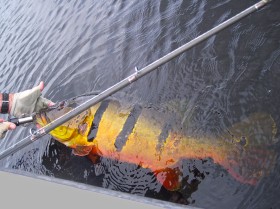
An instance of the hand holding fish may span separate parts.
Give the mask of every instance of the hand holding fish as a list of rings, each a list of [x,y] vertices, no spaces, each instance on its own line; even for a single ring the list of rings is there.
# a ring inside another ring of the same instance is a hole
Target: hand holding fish
[[[36,112],[44,108],[54,105],[55,104],[51,101],[41,96],[41,93],[44,87],[44,84],[42,80],[39,85],[31,89],[21,92],[13,94],[7,94],[5,93],[1,94],[0,101],[0,109],[2,114],[6,114],[7,113],[11,115],[19,118],[26,114],[30,114],[34,112]],[[0,123],[0,138],[4,137],[7,130],[12,130],[16,128],[15,124],[9,122],[5,122],[1,118]]]
[[[47,99],[41,96],[41,91],[42,91],[44,87],[44,83],[41,81],[39,85],[31,89],[21,92],[13,94],[9,94],[12,96],[11,101],[10,115],[17,117],[22,117],[22,115],[26,114],[30,114],[38,111],[49,106],[53,105],[54,103]]]

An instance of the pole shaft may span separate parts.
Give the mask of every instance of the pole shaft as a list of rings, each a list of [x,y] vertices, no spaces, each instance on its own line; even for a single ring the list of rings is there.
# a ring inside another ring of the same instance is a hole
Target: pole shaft
[[[1,153],[0,154],[0,160],[13,153],[28,145],[38,138],[48,133],[52,130],[66,122],[87,109],[122,89],[147,74],[151,72],[160,66],[168,62],[182,53],[200,43],[211,36],[219,32],[253,12],[257,10],[265,5],[271,1],[269,0],[263,0],[243,11],[231,18],[227,20],[210,30],[206,32],[189,42],[171,52],[140,70],[136,72],[132,75],[128,77],[97,95],[82,104],[59,118],[58,118],[36,132],[36,135],[31,135],[16,143],[12,146]]]
[[[30,138],[30,136],[27,137],[16,143],[11,146],[5,150],[0,154],[0,160],[1,160],[6,157],[12,154],[13,154],[18,151],[27,146],[33,142]]]
[[[201,35],[189,42],[169,53],[163,57],[157,60],[130,76],[124,79],[118,83],[111,87],[107,89],[98,95],[87,101],[69,112],[63,116],[55,120],[46,126],[45,127],[45,131],[47,133],[55,128],[60,125],[71,119],[77,115],[106,98],[122,89],[145,75],[151,72],[160,66],[166,63],[184,52],[208,38],[241,19],[254,11],[258,10],[255,5],[254,5],[215,27],[212,29]]]

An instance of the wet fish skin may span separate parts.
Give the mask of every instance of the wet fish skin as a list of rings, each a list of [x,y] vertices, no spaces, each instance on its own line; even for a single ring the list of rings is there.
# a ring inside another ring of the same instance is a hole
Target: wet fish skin
[[[222,166],[237,180],[243,183],[254,185],[274,167],[276,157],[276,153],[268,147],[274,142],[276,131],[276,126],[271,116],[263,113],[257,113],[250,116],[239,123],[233,125],[224,135],[217,138],[195,138],[191,136],[187,136],[182,130],[178,130],[170,125],[166,125],[169,117],[168,113],[164,114],[149,108],[144,108],[138,105],[130,106],[124,105],[116,100],[107,100],[92,107],[61,126],[50,132],[54,138],[69,147],[73,148],[74,154],[81,156],[87,156],[94,161],[98,155],[124,162],[136,164],[144,168],[151,169],[165,188],[169,190],[177,190],[180,186],[182,175],[180,163],[182,159],[202,159],[211,158],[216,163]],[[53,108],[52,110],[38,114],[37,119],[38,124],[42,126],[71,110],[74,104],[80,102],[73,100],[61,106],[61,108]]]

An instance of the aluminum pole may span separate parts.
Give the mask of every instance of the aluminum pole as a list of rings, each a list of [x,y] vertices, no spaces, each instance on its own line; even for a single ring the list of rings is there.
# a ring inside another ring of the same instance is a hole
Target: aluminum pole
[[[206,32],[189,42],[171,52],[140,70],[136,68],[136,72],[130,76],[117,83],[104,91],[90,99],[79,106],[53,121],[29,136],[16,143],[2,152],[0,155],[0,160],[11,154],[12,154],[26,146],[30,144],[34,141],[50,132],[52,130],[66,122],[82,112],[120,90],[129,85],[140,78],[156,69],[160,66],[168,62],[172,59],[205,40],[211,36],[221,31],[236,22],[271,2],[273,0],[262,0],[231,18],[227,20],[210,30]]]

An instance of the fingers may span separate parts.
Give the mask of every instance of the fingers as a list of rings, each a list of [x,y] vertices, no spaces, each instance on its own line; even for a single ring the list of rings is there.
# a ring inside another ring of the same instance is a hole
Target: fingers
[[[43,91],[44,87],[44,83],[42,80],[39,85],[38,85],[40,89],[41,93]],[[54,105],[55,105],[55,103],[51,101],[48,103],[48,107],[50,107]]]
[[[55,105],[55,103],[51,101],[50,101],[48,105],[50,107]]]
[[[12,130],[16,129],[16,125],[15,124],[10,122],[5,122],[9,124],[8,130],[9,129],[10,130]]]
[[[15,124],[10,122],[4,121],[4,119],[0,118],[0,123],[4,123],[7,128],[9,129],[7,130],[12,130],[16,128],[16,125]]]
[[[55,105],[52,101],[49,100],[42,97],[41,98],[42,92],[44,88],[44,83],[42,80],[39,84],[31,89],[25,90],[25,91],[14,94],[10,112],[10,115],[12,115],[16,117],[20,117],[24,114],[30,114],[34,112],[38,112],[42,109]]]
[[[10,122],[1,122],[0,125],[0,139],[3,139],[5,137],[6,133],[8,130],[12,130],[16,128],[16,125]]]
[[[44,87],[44,83],[45,82],[41,81],[38,86],[39,86],[41,93],[43,91]]]

